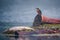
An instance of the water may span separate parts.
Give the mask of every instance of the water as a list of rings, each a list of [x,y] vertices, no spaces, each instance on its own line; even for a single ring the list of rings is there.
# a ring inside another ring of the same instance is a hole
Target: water
[[[41,36],[25,36],[17,38],[13,37],[10,37],[2,36],[1,35],[0,40],[60,40],[60,37],[57,36],[53,37]]]
[[[53,36],[49,37],[45,36],[29,36],[31,35],[27,36],[22,36],[24,37],[18,36],[20,37],[16,39],[15,37],[11,37],[3,35],[1,35],[3,31],[11,27],[16,26],[32,26],[32,23],[3,23],[1,24],[0,22],[0,40],[60,40],[60,37],[58,36],[51,37]]]

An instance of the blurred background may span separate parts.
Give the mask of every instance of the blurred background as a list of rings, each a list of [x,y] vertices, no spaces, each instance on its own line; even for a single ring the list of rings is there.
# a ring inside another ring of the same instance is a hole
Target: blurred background
[[[60,5],[60,0],[0,0],[0,29],[1,31],[1,27],[2,29],[6,28],[9,28],[11,26],[17,26],[15,25],[19,26],[17,25],[24,26],[32,26],[33,20],[34,22],[34,17],[35,17],[37,13],[36,14],[36,9],[34,8],[40,8],[42,12],[42,15],[52,18],[58,18],[59,20],[60,16],[60,7],[59,3]],[[2,26],[3,26],[4,27],[2,27]]]
[[[42,12],[42,15],[44,15],[51,18],[58,18],[59,20],[60,16],[60,0],[0,0],[0,32],[1,32],[10,27],[15,26],[32,26],[33,21],[35,16],[36,16],[36,9],[34,8],[40,8]],[[1,39],[3,39],[2,37]]]
[[[42,12],[43,15],[53,18],[60,18],[60,7],[59,3],[60,5],[60,0],[0,0],[0,22],[5,22],[18,23],[32,23],[34,18],[36,15],[36,9],[34,8],[40,8]]]

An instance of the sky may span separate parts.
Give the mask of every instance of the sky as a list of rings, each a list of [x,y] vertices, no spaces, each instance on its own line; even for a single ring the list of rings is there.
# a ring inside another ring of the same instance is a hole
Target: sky
[[[23,21],[23,23],[28,22],[33,22],[34,21],[34,17],[37,15],[35,7],[36,8],[40,8],[42,12],[42,15],[52,18],[60,18],[60,0],[0,0],[0,21],[5,22],[18,22],[22,23]]]

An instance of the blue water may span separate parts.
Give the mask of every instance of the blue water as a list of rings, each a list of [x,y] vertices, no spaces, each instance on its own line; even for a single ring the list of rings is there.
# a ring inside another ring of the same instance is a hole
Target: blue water
[[[60,39],[59,35],[58,37],[52,37],[40,36],[30,36],[20,37],[16,39],[15,37],[8,37],[4,35],[1,35],[3,31],[11,27],[16,26],[32,26],[32,23],[0,23],[0,40],[22,40],[20,39],[27,40],[60,40]]]

